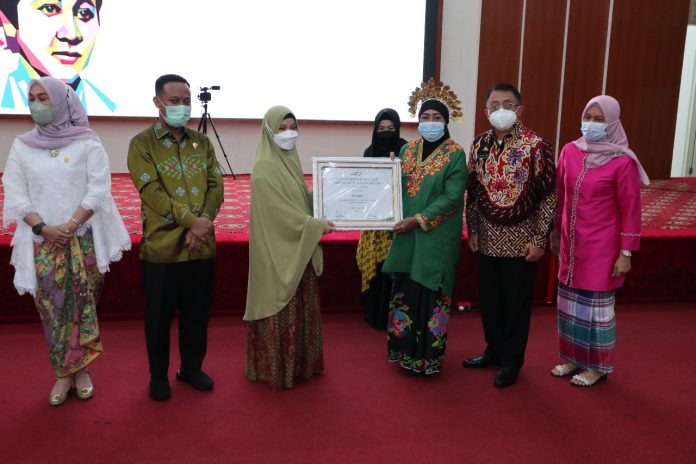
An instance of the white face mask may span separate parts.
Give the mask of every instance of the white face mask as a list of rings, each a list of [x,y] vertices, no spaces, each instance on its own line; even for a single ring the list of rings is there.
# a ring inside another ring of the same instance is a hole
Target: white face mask
[[[607,133],[606,131],[608,124],[601,122],[595,122],[585,121],[581,123],[581,131],[586,140],[592,142],[596,142],[601,140],[607,137]]]
[[[273,135],[274,142],[283,150],[290,150],[294,148],[297,139],[299,134],[296,130],[286,130],[285,131],[277,133]]]
[[[489,120],[492,126],[496,129],[500,131],[507,131],[514,125],[517,120],[517,115],[515,111],[508,110],[504,108],[500,108],[494,112],[489,115]]]

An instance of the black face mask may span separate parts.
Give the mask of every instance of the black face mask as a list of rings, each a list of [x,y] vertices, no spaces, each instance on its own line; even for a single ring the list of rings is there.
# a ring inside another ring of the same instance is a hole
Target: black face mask
[[[381,131],[375,133],[374,143],[372,148],[375,156],[389,156],[390,152],[394,152],[398,153],[399,149],[398,144],[399,137],[397,132],[392,130],[387,131]]]
[[[380,131],[376,133],[376,137],[380,142],[393,141],[397,139],[397,132],[394,130],[388,130],[386,131]]]

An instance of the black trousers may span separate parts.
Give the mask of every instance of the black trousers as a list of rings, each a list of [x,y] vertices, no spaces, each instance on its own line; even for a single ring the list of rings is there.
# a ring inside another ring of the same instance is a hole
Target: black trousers
[[[519,370],[523,365],[529,330],[536,269],[536,263],[527,262],[523,257],[493,257],[480,255],[480,286],[482,319],[485,338],[487,345],[485,352],[499,361],[501,367]]]
[[[170,329],[175,310],[179,308],[179,347],[182,371],[189,372],[200,370],[207,350],[207,334],[215,277],[215,259],[209,259],[172,263],[153,263],[141,261],[141,269],[146,300],[145,311],[145,334],[151,378],[165,379],[168,373],[170,346]]]

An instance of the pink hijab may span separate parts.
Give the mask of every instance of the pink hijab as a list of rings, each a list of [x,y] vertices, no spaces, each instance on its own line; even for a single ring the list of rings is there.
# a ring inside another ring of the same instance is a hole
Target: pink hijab
[[[72,88],[60,80],[52,77],[44,77],[31,80],[28,87],[29,92],[34,84],[40,84],[49,96],[53,114],[53,120],[47,125],[37,125],[30,131],[17,137],[24,143],[34,148],[55,149],[62,148],[79,139],[92,139],[100,142],[99,136],[89,128],[88,117],[77,95]]]
[[[583,116],[591,106],[595,104],[599,106],[604,116],[605,121],[608,125],[606,130],[607,134],[606,138],[597,142],[586,141],[585,137],[581,137],[573,142],[580,150],[588,154],[586,161],[586,165],[590,168],[602,166],[611,160],[620,156],[628,156],[633,160],[637,168],[641,182],[645,185],[649,185],[650,181],[646,173],[634,152],[628,146],[628,141],[620,120],[620,107],[618,101],[613,97],[606,95],[601,95],[593,98],[588,102],[583,112]]]

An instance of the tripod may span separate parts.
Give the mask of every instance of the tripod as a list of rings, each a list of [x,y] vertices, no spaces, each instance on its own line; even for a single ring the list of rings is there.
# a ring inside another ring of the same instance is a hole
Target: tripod
[[[202,104],[203,108],[203,113],[200,119],[197,130],[203,134],[207,134],[207,124],[209,121],[212,128],[222,152],[228,166],[230,173],[235,181],[236,177],[232,169],[228,158],[212,119],[208,111],[208,102],[204,101]]]

